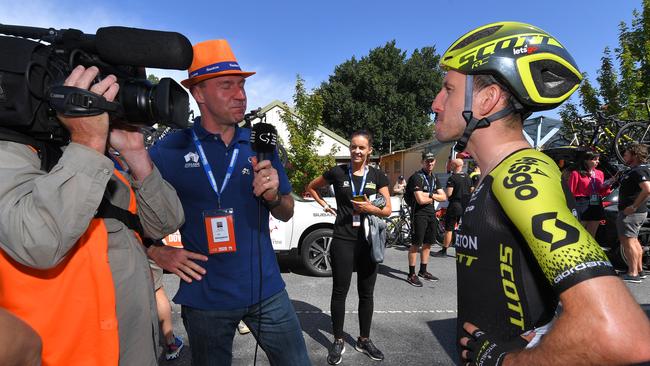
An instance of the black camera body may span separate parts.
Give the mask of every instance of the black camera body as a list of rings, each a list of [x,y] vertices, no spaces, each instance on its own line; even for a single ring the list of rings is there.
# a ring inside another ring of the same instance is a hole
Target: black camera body
[[[186,128],[189,118],[189,97],[186,91],[171,78],[162,78],[158,84],[152,85],[146,78],[145,67],[187,70],[192,60],[192,46],[188,39],[178,33],[155,31],[121,27],[107,27],[98,29],[97,35],[89,35],[74,29],[61,30],[5,25],[0,25],[0,44],[0,130],[10,130],[37,140],[65,145],[69,140],[69,133],[59,122],[57,114],[81,116],[109,112],[111,120],[136,126],[150,126],[160,124],[176,128]],[[95,96],[106,103],[89,106],[80,89],[61,86],[76,65],[97,66],[101,72],[99,78],[112,74],[116,76],[120,87],[119,93],[114,102],[108,102],[100,96]]]

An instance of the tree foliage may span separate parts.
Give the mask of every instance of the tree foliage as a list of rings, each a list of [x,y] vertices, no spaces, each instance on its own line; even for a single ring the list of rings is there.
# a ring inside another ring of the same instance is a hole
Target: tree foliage
[[[289,165],[287,172],[290,181],[295,192],[299,194],[303,193],[308,183],[315,178],[319,176],[326,170],[335,165],[334,155],[337,151],[332,150],[327,156],[318,156],[318,147],[324,142],[316,134],[318,127],[322,124],[323,98],[317,93],[310,94],[306,92],[303,78],[297,76],[294,98],[295,109],[291,110],[285,106],[281,115],[282,120],[286,124],[289,134],[289,143],[287,147]]]
[[[618,47],[614,49],[614,57],[609,47],[605,47],[597,79],[597,87],[592,86],[586,74],[578,93],[580,101],[581,112],[574,103],[565,103],[560,112],[563,122],[563,134],[568,137],[577,130],[586,131],[592,128],[584,119],[579,119],[579,114],[594,114],[601,110],[607,115],[614,116],[626,120],[648,120],[648,113],[643,104],[650,99],[650,0],[642,0],[642,11],[633,10],[630,26],[624,22],[619,23]],[[612,146],[605,146],[609,141],[605,138],[598,150],[608,151]],[[615,132],[617,128],[610,122],[607,126],[610,130]]]
[[[394,40],[381,47],[376,48],[358,60],[354,57],[337,66],[327,82],[322,83],[319,92],[324,102],[323,118],[325,126],[344,136],[349,136],[354,130],[365,129],[374,135],[374,150],[379,153],[387,153],[391,144],[393,150],[402,149],[432,137],[431,103],[442,83],[442,73],[438,66],[439,58],[433,46],[415,50],[408,59],[406,53],[398,48]]]

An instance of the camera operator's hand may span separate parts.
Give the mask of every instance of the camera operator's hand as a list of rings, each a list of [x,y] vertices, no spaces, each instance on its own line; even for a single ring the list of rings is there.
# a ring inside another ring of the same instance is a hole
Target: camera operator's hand
[[[109,118],[107,112],[96,116],[80,117],[67,117],[60,115],[58,117],[61,122],[69,131],[71,135],[71,141],[77,143],[84,145],[96,150],[101,154],[105,154],[108,131]],[[98,83],[91,85],[93,81],[99,73],[99,69],[93,66],[87,69],[80,65],[75,68],[65,81],[63,85],[85,89],[102,96],[109,101],[113,101],[117,94],[119,89],[116,76],[110,75]]]
[[[153,171],[153,164],[145,147],[144,141],[144,137],[139,128],[125,124],[113,123],[109,135],[109,142],[111,147],[119,152],[121,156],[125,159],[131,173],[136,180],[142,181]]]

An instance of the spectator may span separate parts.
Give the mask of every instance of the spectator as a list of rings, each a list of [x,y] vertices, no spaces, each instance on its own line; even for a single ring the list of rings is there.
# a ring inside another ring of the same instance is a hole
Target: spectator
[[[599,154],[592,151],[585,151],[579,158],[576,164],[576,169],[571,172],[568,181],[569,189],[574,197],[576,202],[576,210],[578,217],[582,224],[593,237],[596,237],[596,232],[600,223],[605,217],[604,209],[602,203],[602,198],[611,192],[611,185],[612,179],[605,183],[603,172],[597,168],[599,161]]]
[[[369,338],[374,305],[373,295],[378,265],[371,260],[370,249],[361,225],[366,214],[386,217],[390,215],[391,209],[387,177],[381,170],[368,166],[368,160],[372,152],[372,136],[366,131],[357,131],[352,133],[350,140],[350,164],[336,166],[309,183],[307,189],[325,211],[336,215],[333,238],[330,250],[333,280],[331,307],[334,341],[328,351],[327,362],[333,365],[340,364],[345,349],[343,329],[344,325],[346,297],[350,286],[353,270],[357,270],[357,287],[359,298],[358,312],[360,331],[355,347],[357,351],[364,353],[373,360],[384,360],[384,355]],[[337,207],[336,211],[328,205],[318,193],[318,189],[330,184],[334,186]],[[382,210],[370,202],[377,193],[386,199],[386,205]]]
[[[481,180],[481,172],[480,167],[476,164],[475,164],[472,172],[469,176],[472,182],[471,192],[472,191],[473,192],[478,186]]]
[[[467,206],[471,196],[472,181],[463,170],[464,163],[462,159],[453,159],[450,163],[452,174],[448,180],[446,186],[446,193],[449,203],[444,218],[445,228],[445,232],[442,249],[433,254],[437,257],[445,257],[447,254],[447,250],[451,244],[453,233],[462,216],[464,211]]]
[[[404,195],[406,187],[406,183],[405,179],[403,175],[400,175],[397,180],[394,186],[393,187],[393,193],[397,196],[401,197]]]
[[[406,280],[410,284],[415,287],[423,287],[422,283],[418,277],[422,277],[424,280],[435,282],[438,278],[427,271],[431,245],[436,241],[436,233],[438,224],[438,220],[435,214],[435,201],[441,202],[447,199],[444,192],[441,188],[433,172],[436,161],[434,153],[428,152],[424,152],[422,155],[422,169],[414,173],[409,179],[408,186],[412,187],[414,201],[412,217],[413,228],[411,242],[409,248],[408,257],[409,273]],[[415,272],[418,250],[420,253],[420,267],[417,275]]]
[[[622,174],[620,181],[617,223],[618,236],[626,257],[629,271],[622,277],[625,282],[639,283],[647,276],[642,267],[642,248],[638,238],[639,231],[647,216],[647,201],[650,196],[650,171],[645,164],[648,157],[648,146],[641,144],[633,144],[625,150],[624,155],[625,163],[631,168]]]
[[[163,345],[166,360],[172,360],[178,358],[182,349],[184,348],[184,343],[182,338],[175,335],[173,327],[171,305],[163,286],[163,270],[152,260],[150,260],[150,266],[152,273],[159,322],[162,335]]]

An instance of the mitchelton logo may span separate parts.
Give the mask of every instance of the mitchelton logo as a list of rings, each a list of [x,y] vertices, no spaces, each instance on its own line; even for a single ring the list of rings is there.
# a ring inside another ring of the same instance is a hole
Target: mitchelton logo
[[[572,244],[577,242],[579,238],[579,231],[574,227],[561,220],[557,219],[557,212],[549,212],[536,215],[532,218],[532,228],[533,234],[537,239],[551,244],[550,250],[553,251],[567,245]],[[555,230],[549,232],[544,229],[544,223],[549,220],[553,220]],[[561,237],[561,239],[554,242],[554,237]]]

